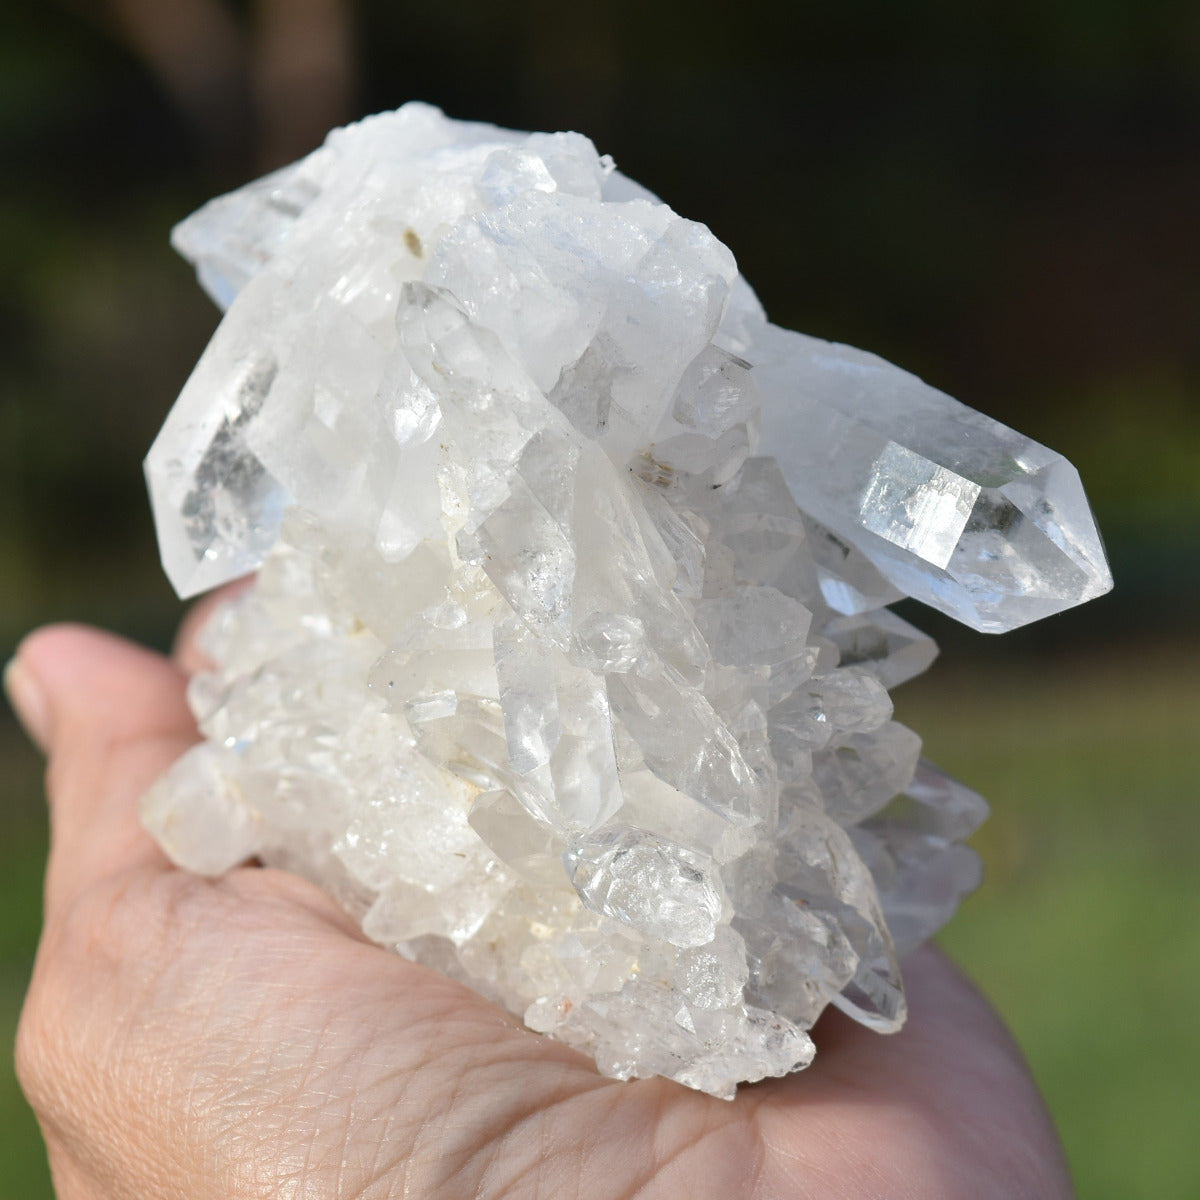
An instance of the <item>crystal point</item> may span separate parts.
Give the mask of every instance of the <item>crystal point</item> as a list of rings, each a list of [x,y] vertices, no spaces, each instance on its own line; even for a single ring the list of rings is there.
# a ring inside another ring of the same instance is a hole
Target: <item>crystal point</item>
[[[925,384],[912,375],[868,353],[767,326],[755,372],[764,395],[763,430],[802,509],[868,558],[896,588],[984,632],[1003,632],[1102,595],[1113,586],[1098,530],[1076,471],[1063,457]]]
[[[215,874],[251,857],[309,876],[345,906],[370,938],[466,983],[541,1031],[582,1049],[611,1077],[660,1075],[728,1099],[740,1083],[803,1069],[815,1054],[807,1031],[830,1004],[881,1032],[899,1028],[906,1010],[898,956],[935,932],[979,879],[979,860],[963,843],[987,811],[982,799],[919,758],[920,738],[893,720],[889,690],[932,663],[935,644],[885,607],[906,592],[989,630],[1010,627],[1105,590],[1108,569],[1076,475],[1066,461],[870,355],[773,328],[724,245],[621,174],[580,134],[527,135],[451,120],[415,103],[334,132],[313,156],[207,205],[173,236],[226,314],[147,456],[146,470],[165,568],[182,596],[258,570],[255,586],[218,608],[203,636],[215,669],[194,678],[187,694],[204,738],[143,798],[142,819],[177,863]]]

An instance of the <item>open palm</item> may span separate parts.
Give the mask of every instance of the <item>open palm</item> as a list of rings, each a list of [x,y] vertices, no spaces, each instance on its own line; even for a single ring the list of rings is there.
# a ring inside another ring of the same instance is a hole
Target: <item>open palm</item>
[[[620,1083],[605,1079],[578,1053],[536,1034],[465,988],[368,943],[337,906],[316,888],[279,870],[245,867],[212,881],[174,869],[136,822],[137,797],[197,736],[182,693],[193,652],[186,634],[175,663],[95,630],[59,626],[33,635],[22,645],[11,681],[15,702],[49,757],[52,845],[47,877],[45,930],[18,1035],[18,1073],[43,1126],[60,1200],[439,1197],[687,1198],[1059,1197],[1072,1195],[1058,1140],[1015,1046],[988,1004],[938,951],[921,950],[905,964],[911,1016],[903,1032],[885,1039],[831,1012],[814,1030],[818,1059],[803,1073],[746,1087],[728,1104],[661,1079]]]

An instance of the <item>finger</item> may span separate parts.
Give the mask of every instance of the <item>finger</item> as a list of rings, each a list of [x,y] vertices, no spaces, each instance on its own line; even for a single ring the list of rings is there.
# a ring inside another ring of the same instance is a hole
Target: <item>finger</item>
[[[962,1037],[966,1043],[1002,1045],[1006,1053],[1017,1054],[1006,1029],[985,998],[963,974],[935,945],[925,945],[905,959],[903,966],[908,1015],[900,1032],[883,1037],[830,1005],[812,1031],[818,1050],[814,1067],[806,1074],[810,1082],[829,1071],[840,1081],[843,1077],[852,1081],[872,1079],[867,1065],[873,1063],[877,1077],[881,1069],[898,1076],[941,1067],[945,1042]]]
[[[910,954],[903,962],[908,1017],[900,1032],[881,1040],[879,1035],[834,1008],[827,1009],[813,1033],[818,1036],[819,1051],[827,1057],[869,1056],[937,1065],[928,1051],[931,1044],[942,1048],[948,1039],[961,1037],[966,1045],[996,1046],[1015,1061],[1021,1056],[1008,1031],[990,1003],[960,969],[935,945],[929,942]]]
[[[46,887],[47,910],[66,903],[95,882],[138,865],[167,866],[167,861],[138,821],[137,802],[142,793],[198,737],[184,698],[185,677],[169,660],[119,638],[80,626],[56,626],[34,632],[19,647],[14,672],[26,694],[37,697],[37,739],[48,756],[47,789],[51,815],[51,848]]]
[[[172,658],[179,668],[187,675],[213,669],[214,664],[200,645],[200,635],[218,608],[223,604],[241,595],[252,586],[256,577],[252,575],[235,581],[204,596],[190,607],[181,624],[174,643]]]
[[[813,1031],[819,1049],[814,1064],[801,1076],[769,1081],[754,1095],[769,1145],[780,1145],[806,1115],[814,1145],[835,1144],[849,1126],[869,1118],[874,1131],[876,1152],[886,1147],[891,1166],[916,1172],[930,1144],[964,1147],[979,1129],[990,1131],[985,1145],[971,1148],[977,1177],[974,1196],[1012,1195],[1000,1181],[1017,1177],[1028,1182],[1030,1196],[1072,1196],[1062,1146],[1021,1053],[995,1010],[959,969],[934,946],[924,946],[904,961],[909,1016],[901,1032],[883,1038],[837,1012],[826,1013]],[[860,1147],[845,1151],[844,1162],[878,1166]]]

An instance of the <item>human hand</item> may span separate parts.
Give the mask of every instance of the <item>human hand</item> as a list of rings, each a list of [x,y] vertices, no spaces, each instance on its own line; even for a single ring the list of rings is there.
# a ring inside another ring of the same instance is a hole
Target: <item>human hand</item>
[[[188,630],[173,662],[98,631],[57,626],[26,638],[8,680],[15,706],[47,755],[52,841],[47,871],[45,928],[18,1033],[17,1072],[41,1123],[60,1200],[437,1197],[706,1198],[1057,1198],[1073,1194],[1057,1136],[1017,1049],[989,1005],[938,951],[924,948],[905,963],[910,1015],[904,1031],[885,1039],[830,1011],[815,1028],[817,1061],[803,1073],[742,1088],[731,1104],[659,1079],[622,1083],[605,1079],[577,1052],[531,1032],[475,993],[366,942],[355,926],[319,889],[278,870],[245,866],[214,880],[174,869],[137,822],[138,796],[198,736],[183,698],[186,673],[197,661]]]

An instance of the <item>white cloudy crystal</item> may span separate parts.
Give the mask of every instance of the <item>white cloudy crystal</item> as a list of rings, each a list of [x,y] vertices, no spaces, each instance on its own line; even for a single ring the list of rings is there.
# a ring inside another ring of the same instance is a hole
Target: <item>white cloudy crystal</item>
[[[906,1008],[897,956],[936,931],[980,877],[977,857],[962,843],[987,812],[981,799],[919,758],[920,739],[893,720],[888,690],[930,665],[934,643],[884,607],[907,592],[986,630],[1008,628],[1106,590],[1108,569],[1076,475],[1064,460],[874,357],[771,327],[726,247],[619,173],[579,134],[527,135],[450,120],[417,103],[340,130],[307,159],[209,204],[177,228],[174,240],[226,314],[146,460],[165,569],[182,596],[258,570],[256,586],[219,609],[203,636],[215,669],[193,679],[188,696],[204,737],[145,797],[143,819],[178,863],[212,874],[252,856],[307,874],[339,898],[374,940],[459,978],[622,1078],[659,1074],[727,1098],[739,1083],[801,1069],[814,1055],[807,1031],[829,1003],[882,1032],[899,1028]]]

